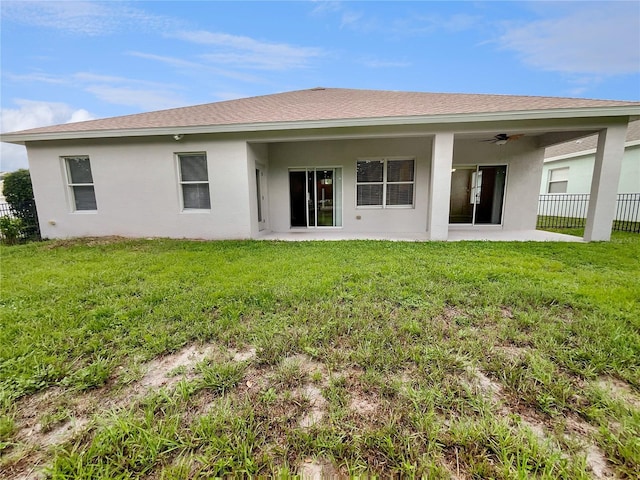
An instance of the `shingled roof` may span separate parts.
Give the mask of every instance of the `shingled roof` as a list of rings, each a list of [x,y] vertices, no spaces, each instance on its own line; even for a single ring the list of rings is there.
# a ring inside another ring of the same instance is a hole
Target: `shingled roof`
[[[596,149],[598,140],[598,135],[593,135],[584,138],[548,147],[545,151],[545,157],[547,160],[563,156],[578,154],[584,151],[586,155],[591,151]],[[626,143],[636,142],[640,141],[640,121],[634,121],[629,123],[626,138]]]
[[[268,124],[358,119],[380,119],[396,117],[421,117],[487,113],[514,112],[611,107],[638,106],[640,115],[640,103],[616,101],[550,97],[475,94],[458,94],[363,90],[318,87],[311,89],[274,94],[138,114],[44,127],[12,133],[12,140],[17,138],[13,135],[69,133],[191,127]]]

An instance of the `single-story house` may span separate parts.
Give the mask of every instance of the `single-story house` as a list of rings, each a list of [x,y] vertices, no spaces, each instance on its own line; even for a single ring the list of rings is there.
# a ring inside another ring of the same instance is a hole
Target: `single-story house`
[[[586,194],[590,193],[593,170],[597,148],[597,134],[546,148],[542,179],[540,186],[540,194]],[[621,165],[621,172],[616,193],[623,194],[640,193],[640,121],[634,121],[629,123],[626,137],[624,154]]]
[[[26,145],[43,237],[116,236],[221,239],[258,238],[274,233],[313,232],[317,238],[338,230],[351,238],[381,232],[393,235],[412,234],[433,240],[449,240],[450,232],[489,229],[497,231],[534,232],[545,147],[594,134],[598,135],[589,213],[584,239],[609,240],[628,121],[640,118],[640,103],[632,102],[524,96],[431,93],[315,88],[304,90],[41,128],[1,135],[2,141]]]

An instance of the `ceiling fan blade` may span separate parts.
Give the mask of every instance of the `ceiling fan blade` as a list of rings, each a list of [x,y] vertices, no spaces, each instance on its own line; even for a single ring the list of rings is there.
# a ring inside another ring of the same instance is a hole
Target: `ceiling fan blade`
[[[516,140],[524,136],[524,134],[519,134],[509,135],[505,133],[499,133],[501,134],[496,134],[493,138],[481,140],[479,141],[484,142],[495,143],[500,142],[500,144],[503,144],[511,140]]]

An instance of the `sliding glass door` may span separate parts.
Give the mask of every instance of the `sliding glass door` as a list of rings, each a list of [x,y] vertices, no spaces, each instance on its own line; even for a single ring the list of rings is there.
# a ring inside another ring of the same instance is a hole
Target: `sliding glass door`
[[[487,166],[457,167],[453,169],[451,177],[450,215],[449,224],[469,224],[473,225],[490,224],[498,225],[502,223],[502,216],[506,178],[506,165],[499,166]]]
[[[302,169],[290,169],[289,174],[290,196],[290,221],[291,227],[331,227],[342,226],[342,168],[304,168]]]

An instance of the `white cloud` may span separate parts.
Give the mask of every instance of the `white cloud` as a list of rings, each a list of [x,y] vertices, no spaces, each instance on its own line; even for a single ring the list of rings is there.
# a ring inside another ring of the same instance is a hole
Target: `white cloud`
[[[163,16],[151,14],[122,2],[64,1],[3,1],[1,10],[3,21],[10,21],[21,24],[55,29],[78,35],[93,36],[109,34],[124,30],[148,30],[163,31],[169,28],[175,28],[180,24],[177,20]]]
[[[412,65],[410,62],[402,61],[388,61],[376,59],[367,59],[362,61],[362,64],[370,68],[404,68],[409,67]]]
[[[286,70],[294,68],[299,68],[305,66],[306,60],[295,57],[282,57],[275,55],[263,55],[259,53],[246,53],[228,53],[206,54],[199,56],[204,60],[213,64],[217,64],[232,65],[241,68],[247,68],[261,70]]]
[[[447,16],[439,14],[422,14],[413,12],[408,15],[404,14],[393,17],[383,18],[366,14],[364,11],[353,9],[354,2],[330,2],[316,2],[311,14],[315,16],[334,16],[338,19],[339,27],[363,33],[382,33],[386,35],[391,34],[405,36],[417,36],[430,35],[437,32],[457,33],[477,27],[479,23],[483,22],[483,17],[464,13],[454,14]]]
[[[2,75],[13,82],[38,82],[59,85],[64,85],[70,83],[70,79],[66,77],[59,76],[45,73],[37,72],[30,73],[26,74],[15,74],[8,72],[6,72]]]
[[[314,0],[311,2],[315,5],[311,13],[313,15],[323,15],[327,13],[333,13],[341,11],[344,7],[340,1],[322,1]]]
[[[64,123],[72,123],[86,121],[94,119],[94,117],[86,110],[84,109],[74,110],[73,112],[70,119],[66,122]]]
[[[339,19],[339,27],[361,32],[383,31],[389,24],[385,21],[381,22],[376,18],[370,16],[366,16],[361,10],[355,10],[349,2],[328,1],[315,2],[315,7],[311,10],[311,15],[319,17],[334,16]]]
[[[86,90],[106,102],[119,105],[132,106],[144,111],[151,111],[184,106],[184,100],[173,92],[168,90],[164,91],[131,88],[126,86],[94,85],[86,87]]]
[[[189,42],[217,47],[218,51],[202,56],[213,62],[236,65],[245,68],[281,70],[295,68],[306,67],[311,59],[325,55],[321,48],[311,47],[302,47],[281,43],[263,42],[250,37],[233,35],[225,33],[204,31],[181,31],[170,36]]]
[[[75,109],[65,103],[55,102],[46,102],[27,100],[15,100],[14,102],[19,108],[3,108],[0,123],[0,131],[4,132],[17,131],[57,124],[68,123],[75,121],[80,121],[89,120],[94,118],[90,113],[83,109]]]
[[[255,76],[224,69],[217,68],[206,64],[173,57],[159,55],[133,51],[134,52],[128,52],[129,55],[145,59],[156,61],[186,71],[205,71],[222,76],[242,81],[255,83],[260,82],[259,78]]]
[[[439,32],[454,34],[475,28],[484,22],[483,17],[477,15],[461,14],[454,14],[449,16],[445,16],[438,14],[431,14],[427,15],[413,15],[409,17],[399,18],[393,21],[390,28],[395,34],[412,35],[430,35]]]
[[[183,87],[177,85],[117,76],[96,74],[88,72],[80,72],[64,75],[55,75],[38,72],[30,74],[18,74],[6,73],[5,77],[13,81],[28,82],[39,82],[51,84],[60,84],[95,95],[99,99],[108,103],[129,106],[144,111],[176,107],[184,105],[186,102],[180,93]]]
[[[605,3],[575,3],[576,7],[561,16],[515,25],[507,25],[504,34],[497,40],[502,48],[515,51],[526,64],[539,69],[574,74],[609,75],[636,73],[640,71],[640,19],[637,2],[609,2]]]
[[[353,10],[347,10],[341,13],[341,22],[340,27],[353,27],[361,24],[361,20],[364,18],[364,14],[362,12],[358,12]]]
[[[15,100],[16,108],[2,108],[0,119],[0,132],[11,132],[57,124],[89,120],[94,118],[89,112],[83,109],[76,109],[64,103],[52,102],[45,102],[26,100]],[[0,170],[5,171],[11,171],[21,168],[28,168],[26,149],[22,146],[2,143],[0,147]]]

